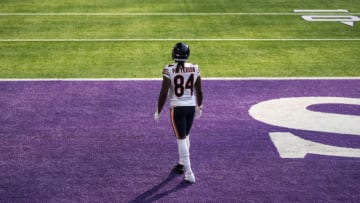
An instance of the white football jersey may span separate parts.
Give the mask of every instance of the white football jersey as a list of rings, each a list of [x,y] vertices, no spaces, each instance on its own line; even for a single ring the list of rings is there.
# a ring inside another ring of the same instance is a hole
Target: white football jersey
[[[165,66],[163,70],[163,76],[169,78],[171,81],[171,86],[169,92],[169,99],[171,107],[182,106],[196,106],[196,100],[194,90],[194,86],[197,79],[200,75],[200,70],[197,64],[185,63],[183,68],[179,68],[178,74],[176,71],[177,63]]]

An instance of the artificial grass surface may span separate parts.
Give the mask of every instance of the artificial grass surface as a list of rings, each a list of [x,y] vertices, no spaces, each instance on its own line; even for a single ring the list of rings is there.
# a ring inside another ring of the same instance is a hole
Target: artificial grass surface
[[[0,56],[3,60],[0,64],[0,78],[103,78],[126,78],[133,77],[137,78],[160,77],[162,69],[167,63],[171,63],[171,49],[174,42],[168,42],[34,42],[2,42],[0,48]],[[204,77],[294,77],[299,76],[303,77],[310,76],[360,76],[360,71],[358,53],[360,49],[360,41],[256,41],[242,41],[238,42],[189,42],[192,54],[189,61],[199,64]]]
[[[301,1],[295,0],[240,0],[236,1],[232,0],[173,0],[170,1],[166,0],[104,0],[64,0],[60,1],[54,0],[39,1],[33,0],[2,0],[1,3],[0,12],[84,12],[289,12],[293,9],[348,9],[354,12],[360,12],[360,6],[357,0],[339,1],[341,0],[316,0],[318,1],[308,0]]]
[[[0,39],[110,39],[165,39],[182,38],[201,39],[214,38],[218,39],[247,38],[268,38],[272,39],[305,38],[343,38],[347,39],[356,38],[360,38],[360,26],[352,27],[344,25],[338,22],[307,22],[297,15],[281,15],[277,16],[267,15],[263,16],[249,15],[233,16],[12,16],[0,17]]]
[[[48,16],[0,15],[0,78],[56,78],[141,77],[161,77],[161,68],[170,61],[170,50],[177,40],[161,41],[163,39],[255,39],[250,41],[186,41],[191,47],[191,62],[199,64],[205,77],[261,77],[360,76],[360,60],[358,56],[360,41],[360,26],[351,27],[337,22],[306,22],[297,14],[292,14],[292,9],[348,9],[352,13],[360,12],[360,7],[355,0],[345,2],[336,0],[304,1],[300,2],[295,0],[237,1],[226,0],[218,1],[213,0],[199,1],[163,1],[135,1],[125,0],[87,1],[83,0],[69,1],[44,1],[40,2],[31,0],[15,1],[4,0],[0,4],[0,13],[77,13],[104,13],[104,15],[66,15]],[[136,13],[140,14],[153,12],[166,13],[220,13],[240,12],[247,13],[286,13],[279,15],[258,15],[254,14],[232,15],[191,16],[183,15],[172,16],[158,15],[105,15],[111,13]],[[156,39],[160,41],[143,41],[73,42],[66,39],[95,40],[100,39]],[[257,39],[347,39],[353,41],[257,41]],[[48,41],[25,41],[38,39]],[[51,41],[61,39],[65,41],[57,42]],[[337,15],[351,15],[346,13]]]

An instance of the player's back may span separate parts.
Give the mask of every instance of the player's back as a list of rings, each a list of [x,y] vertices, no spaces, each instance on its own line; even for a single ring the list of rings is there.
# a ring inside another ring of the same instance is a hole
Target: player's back
[[[198,65],[189,63],[184,63],[184,65],[177,68],[177,63],[168,65],[164,68],[163,75],[171,80],[171,87],[169,91],[170,107],[181,106],[196,106],[194,91],[194,85],[196,81],[200,74]]]

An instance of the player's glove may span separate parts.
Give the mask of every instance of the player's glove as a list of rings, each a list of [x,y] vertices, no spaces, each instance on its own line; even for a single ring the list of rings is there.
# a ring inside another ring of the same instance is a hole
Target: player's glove
[[[201,117],[202,113],[203,105],[199,106],[196,106],[195,117],[197,119]]]
[[[155,122],[156,120],[157,122],[160,118],[160,112],[159,114],[157,109],[154,115]]]

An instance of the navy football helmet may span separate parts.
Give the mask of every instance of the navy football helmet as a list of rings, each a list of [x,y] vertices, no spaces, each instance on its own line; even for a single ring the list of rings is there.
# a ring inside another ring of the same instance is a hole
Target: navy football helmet
[[[190,54],[190,49],[188,45],[182,42],[178,42],[174,47],[172,51],[172,59],[176,61],[185,61],[189,58]]]

